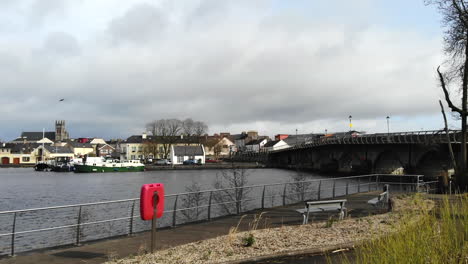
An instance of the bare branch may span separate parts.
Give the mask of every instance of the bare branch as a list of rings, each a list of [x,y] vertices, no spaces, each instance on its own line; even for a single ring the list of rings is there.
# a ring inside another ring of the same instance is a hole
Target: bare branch
[[[448,105],[452,110],[461,114],[462,112],[462,110],[454,105],[451,100],[447,89],[443,74],[440,71],[440,66],[438,66],[437,70],[441,84],[442,89],[444,93],[445,98],[448,104]]]

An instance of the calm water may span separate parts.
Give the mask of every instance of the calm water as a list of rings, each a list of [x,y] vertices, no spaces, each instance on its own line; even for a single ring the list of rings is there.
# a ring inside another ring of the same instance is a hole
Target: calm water
[[[160,182],[165,184],[166,194],[186,192],[186,187],[196,182],[201,185],[203,189],[211,189],[219,170],[183,170],[151,171],[131,173],[78,174],[74,173],[37,172],[30,168],[0,168],[0,211],[82,203],[133,198],[139,197],[141,185],[147,183]],[[249,176],[248,185],[263,184],[292,181],[297,172],[292,171],[275,169],[248,169]],[[306,178],[315,179],[322,177],[316,174],[308,174]]]

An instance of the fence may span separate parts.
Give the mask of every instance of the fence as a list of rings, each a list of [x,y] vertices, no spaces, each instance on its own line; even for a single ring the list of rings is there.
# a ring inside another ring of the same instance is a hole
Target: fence
[[[297,203],[306,200],[316,200],[327,199],[357,193],[377,190],[385,184],[392,184],[392,190],[406,192],[433,191],[437,182],[424,183],[422,175],[394,175],[373,174],[367,175],[279,183],[199,191],[165,195],[166,210],[163,217],[158,223],[158,227],[167,227],[194,221],[209,220],[217,217],[240,213],[256,209],[260,209]],[[78,245],[83,242],[123,235],[130,235],[150,229],[150,222],[140,220],[139,211],[139,198],[91,203],[8,211],[0,212],[0,255],[13,255],[17,252],[22,252],[36,249],[73,244]]]

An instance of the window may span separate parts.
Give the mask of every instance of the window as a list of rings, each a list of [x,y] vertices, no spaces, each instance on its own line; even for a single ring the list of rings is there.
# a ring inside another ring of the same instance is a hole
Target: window
[[[138,155],[138,159],[142,159],[142,155]]]
[[[133,146],[132,148],[132,152],[136,152],[136,146]]]
[[[135,159],[135,155],[131,155],[131,160],[134,160]]]
[[[139,146],[138,148],[138,152],[142,152],[142,146]]]
[[[178,163],[183,163],[184,159],[184,158],[185,157],[181,156],[176,157],[178,158]]]
[[[127,151],[128,150],[124,147],[122,150],[122,152],[126,153]]]
[[[164,152],[164,148],[162,147],[160,147],[159,150],[159,152],[162,152],[160,153]]]
[[[29,162],[30,161],[30,157],[22,157],[22,162]]]

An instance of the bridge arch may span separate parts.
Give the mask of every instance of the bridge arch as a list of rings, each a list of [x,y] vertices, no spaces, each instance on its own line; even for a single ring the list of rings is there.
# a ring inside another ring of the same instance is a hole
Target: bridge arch
[[[435,178],[442,175],[444,171],[446,171],[452,168],[451,162],[448,156],[437,149],[431,149],[420,156],[415,168],[415,172],[419,174],[423,174],[426,178]]]
[[[361,153],[357,152],[344,152],[340,157],[338,161],[338,171],[346,173],[366,173],[370,172],[370,162],[367,161],[365,156]]]
[[[394,151],[390,150],[385,150],[381,152],[380,152],[374,162],[374,164],[373,168],[374,173],[389,174],[405,174],[404,167],[405,164],[401,161],[400,156],[399,154]]]

